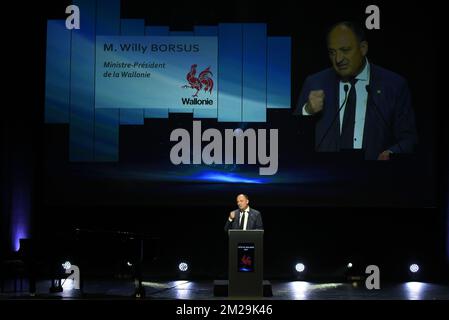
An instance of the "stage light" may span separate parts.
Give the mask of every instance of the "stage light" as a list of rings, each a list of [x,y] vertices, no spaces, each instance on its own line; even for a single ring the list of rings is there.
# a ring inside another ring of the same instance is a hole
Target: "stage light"
[[[295,266],[295,270],[300,273],[304,271],[305,269],[305,265],[302,263],[297,263]]]
[[[132,265],[132,263],[128,261],[127,264],[127,266],[131,267]]]
[[[419,266],[416,264],[411,264],[409,268],[409,270],[413,273],[415,273],[419,271]]]
[[[67,270],[71,268],[71,263],[68,261],[67,261],[63,263],[62,266],[65,270]]]
[[[347,265],[347,268],[352,268],[353,265],[350,261]]]
[[[188,271],[189,266],[188,265],[186,262],[181,262],[178,267],[178,268],[181,272],[185,272]]]

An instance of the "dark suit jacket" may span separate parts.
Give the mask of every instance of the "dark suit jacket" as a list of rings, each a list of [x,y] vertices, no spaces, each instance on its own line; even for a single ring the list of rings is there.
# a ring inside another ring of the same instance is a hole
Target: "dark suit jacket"
[[[412,153],[417,142],[414,114],[411,105],[410,92],[405,79],[395,73],[370,63],[370,91],[367,104],[362,147],[365,152],[365,158],[375,160],[381,152],[389,149],[395,153]],[[294,115],[302,115],[302,109],[307,100],[311,90],[324,90],[325,100],[323,109],[320,113],[308,117],[316,118],[317,122],[315,128],[315,151],[334,152],[340,151],[340,122],[338,116],[318,149],[319,144],[333,120],[339,108],[339,79],[334,69],[330,68],[310,76],[305,80]]]
[[[247,224],[247,230],[263,230],[263,225],[261,216],[260,212],[250,207],[249,212]],[[240,216],[240,210],[238,209],[233,211],[235,212],[235,218],[232,222],[227,219],[224,229],[226,233],[229,229],[241,229],[239,228]]]

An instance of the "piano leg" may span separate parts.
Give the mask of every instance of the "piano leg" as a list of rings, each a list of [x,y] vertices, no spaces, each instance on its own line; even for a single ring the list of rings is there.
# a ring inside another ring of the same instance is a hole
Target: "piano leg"
[[[135,284],[136,288],[135,295],[136,298],[145,298],[145,289],[142,284],[142,276],[141,263],[140,261],[135,264],[135,274],[134,276],[135,280]]]

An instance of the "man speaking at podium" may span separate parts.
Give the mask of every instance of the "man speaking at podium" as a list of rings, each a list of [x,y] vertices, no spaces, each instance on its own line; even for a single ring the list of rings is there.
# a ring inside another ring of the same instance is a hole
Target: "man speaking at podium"
[[[411,105],[411,96],[405,79],[390,71],[370,63],[366,57],[368,50],[368,46],[363,29],[354,23],[350,22],[340,22],[333,26],[328,33],[327,38],[328,53],[333,67],[310,76],[305,81],[294,114],[316,119],[315,136],[315,150],[319,152],[336,152],[344,150],[363,150],[367,160],[389,160],[392,153],[412,153],[417,142],[414,115]]]
[[[226,222],[224,229],[226,232],[230,229],[253,230],[262,230],[263,228],[262,218],[260,212],[256,210],[249,207],[249,200],[248,196],[244,194],[237,195],[237,205],[240,208],[230,212],[228,219]]]

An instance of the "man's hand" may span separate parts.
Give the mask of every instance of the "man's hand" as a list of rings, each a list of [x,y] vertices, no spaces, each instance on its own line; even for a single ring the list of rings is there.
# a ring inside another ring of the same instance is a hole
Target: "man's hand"
[[[379,154],[378,159],[379,160],[390,160],[390,154],[393,153],[389,150],[387,150],[383,151],[383,152]]]
[[[309,94],[308,101],[305,107],[306,112],[310,114],[315,114],[321,111],[323,108],[324,103],[325,95],[323,90],[312,90]]]
[[[229,219],[233,220],[235,217],[235,212],[233,211],[231,211],[229,215]]]

